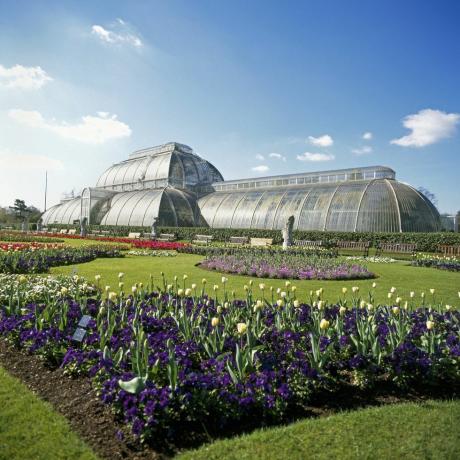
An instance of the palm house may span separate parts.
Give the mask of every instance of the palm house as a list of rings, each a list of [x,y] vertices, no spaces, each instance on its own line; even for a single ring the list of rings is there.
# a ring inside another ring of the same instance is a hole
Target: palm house
[[[126,160],[111,166],[102,174],[94,187],[84,188],[80,196],[64,200],[47,210],[42,216],[43,224],[49,227],[55,224],[77,224],[85,217],[90,225],[150,227],[156,218],[160,226],[174,226],[252,229],[281,229],[292,214],[295,218],[294,229],[364,232],[430,232],[440,230],[440,216],[433,204],[420,192],[408,184],[396,181],[395,171],[388,167],[378,166],[305,173],[226,181],[216,167],[198,155],[188,146],[176,142],[133,152]]]

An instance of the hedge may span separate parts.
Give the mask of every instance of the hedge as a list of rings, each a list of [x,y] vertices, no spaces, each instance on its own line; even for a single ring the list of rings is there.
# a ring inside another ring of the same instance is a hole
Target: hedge
[[[419,233],[385,233],[363,232],[343,232],[294,230],[294,239],[305,240],[322,240],[326,246],[333,246],[338,240],[353,241],[370,241],[373,248],[381,242],[390,243],[416,243],[418,251],[436,252],[439,245],[460,245],[460,233],[447,232]],[[178,239],[190,241],[197,234],[213,235],[215,241],[228,241],[230,236],[239,236],[273,238],[274,244],[282,244],[281,230],[241,229],[223,229],[204,227],[159,227],[159,233],[175,233]],[[125,236],[131,232],[150,232],[152,227],[102,226],[88,226],[88,232],[96,232],[101,230],[110,231],[112,236]],[[47,228],[75,228],[79,232],[79,226],[53,224]]]

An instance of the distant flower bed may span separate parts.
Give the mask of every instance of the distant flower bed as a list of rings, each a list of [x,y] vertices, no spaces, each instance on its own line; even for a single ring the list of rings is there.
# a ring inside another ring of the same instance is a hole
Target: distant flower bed
[[[175,242],[158,241],[150,240],[131,240],[132,246],[139,249],[163,250],[176,250],[187,246],[187,243]]]
[[[373,278],[375,275],[364,266],[359,264],[328,258],[310,257],[281,253],[269,256],[264,254],[243,254],[210,257],[201,263],[201,267],[206,269],[213,270],[220,272],[251,276],[262,278],[299,279],[337,280],[354,279],[364,279]]]
[[[92,240],[100,242],[108,242],[128,244],[135,248],[161,250],[176,250],[185,247],[189,244],[178,242],[170,242],[150,240],[140,240],[131,238],[123,237],[99,236],[89,236],[83,237],[79,235],[58,234],[48,233],[45,235],[50,235],[53,237],[58,237],[72,239],[79,239]]]
[[[79,248],[74,248],[66,247],[55,249],[40,249],[33,251],[24,251],[0,252],[0,273],[14,273],[18,274],[35,273],[47,273],[50,267],[75,264],[92,261],[97,258],[124,257],[119,249],[108,245],[96,245],[92,246],[86,246]]]
[[[62,243],[50,243],[32,242],[10,243],[6,243],[0,242],[0,252],[32,251],[43,249],[57,249],[62,248]]]
[[[394,263],[398,261],[394,259],[389,257],[375,256],[370,256],[366,257],[362,256],[349,256],[345,258],[347,259],[346,260],[358,261],[374,263]]]
[[[61,238],[39,234],[35,234],[19,232],[4,231],[0,231],[0,242],[29,242],[52,243],[62,243],[65,241]]]
[[[412,265],[416,266],[431,267],[444,270],[453,271],[460,271],[460,257],[439,256],[431,255],[425,255],[421,254],[423,255],[418,255],[416,259],[412,261]]]
[[[126,254],[131,255],[138,256],[159,257],[173,257],[177,256],[177,252],[173,250],[167,250],[169,251],[163,250],[131,250]]]

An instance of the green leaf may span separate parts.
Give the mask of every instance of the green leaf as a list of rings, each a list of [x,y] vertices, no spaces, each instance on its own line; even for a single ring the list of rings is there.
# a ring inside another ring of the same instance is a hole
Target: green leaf
[[[121,389],[122,389],[131,394],[137,394],[142,391],[145,387],[145,384],[147,380],[147,377],[136,377],[129,381],[125,381],[119,380],[118,383]]]

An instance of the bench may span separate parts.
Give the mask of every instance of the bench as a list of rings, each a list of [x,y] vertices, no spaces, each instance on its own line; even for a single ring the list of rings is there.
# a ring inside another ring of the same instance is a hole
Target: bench
[[[58,229],[56,228],[51,228],[51,233],[57,233],[58,231]]]
[[[76,235],[76,229],[69,229],[68,231],[68,235]]]
[[[256,238],[252,237],[250,240],[250,245],[253,246],[261,246],[265,247],[270,246],[273,244],[273,238]]]
[[[67,234],[68,232],[68,230],[66,229],[61,229],[59,232],[59,234]]]
[[[369,249],[371,245],[371,241],[339,241],[341,240],[337,241],[337,248],[341,249],[362,250],[364,254],[362,255],[367,256],[369,255]]]
[[[231,236],[229,239],[229,244],[234,245],[241,245],[248,244],[249,240],[249,238],[248,237],[240,236]]]
[[[378,256],[385,252],[396,253],[415,254],[417,245],[412,243],[379,243],[377,247],[376,255]]]
[[[141,233],[139,232],[132,232],[128,234],[128,238],[131,239],[140,239]]]
[[[460,256],[460,245],[455,245],[457,246],[451,245],[439,245],[438,248],[439,252],[442,252],[444,256]]]
[[[323,247],[323,242],[320,240],[316,241],[310,240],[294,240],[294,246],[304,247],[308,249],[312,249],[319,248]]]
[[[211,235],[201,235],[197,234],[192,241],[193,244],[205,244],[207,245],[212,242],[213,238],[213,236]]]
[[[159,241],[171,242],[176,240],[176,236],[175,234],[167,233],[160,233],[157,239]]]

